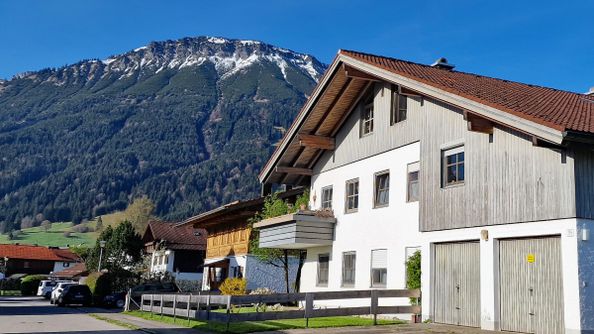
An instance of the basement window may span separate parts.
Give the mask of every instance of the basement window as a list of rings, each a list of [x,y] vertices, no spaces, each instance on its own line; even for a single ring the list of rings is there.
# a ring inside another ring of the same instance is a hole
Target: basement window
[[[465,161],[464,146],[460,146],[445,150],[442,150],[442,168],[443,188],[455,185],[459,185],[464,184],[465,176]]]
[[[343,261],[342,266],[342,287],[353,287],[355,284],[356,262],[356,252],[352,251],[353,252],[344,252],[342,258]]]

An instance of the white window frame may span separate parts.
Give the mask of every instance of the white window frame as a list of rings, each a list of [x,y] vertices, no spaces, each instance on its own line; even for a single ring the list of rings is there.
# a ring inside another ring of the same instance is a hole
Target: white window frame
[[[359,178],[355,178],[353,179],[347,180],[345,183],[345,213],[353,213],[358,211],[359,203],[359,190],[360,185],[359,182]],[[354,204],[356,201],[356,206],[352,207],[349,206],[349,199],[351,198],[355,199],[353,200]],[[354,184],[353,192],[351,195],[349,192],[349,185],[352,185],[350,184]]]
[[[318,254],[318,264],[316,282],[316,286],[321,287],[327,287],[328,285],[329,279],[330,259],[330,254],[328,253],[321,253],[323,254]],[[327,257],[326,268],[325,278],[325,282],[321,282],[320,277],[321,279],[321,263],[320,258],[322,257]]]
[[[466,168],[465,164],[466,160],[466,155],[465,153],[464,144],[452,147],[446,149],[442,149],[441,155],[442,157],[441,170],[442,178],[442,188],[445,188],[462,185],[465,183],[466,175]],[[448,167],[456,166],[456,181],[448,182]],[[456,162],[452,163],[448,163],[447,160],[449,156],[457,156]],[[458,160],[458,155],[461,153],[465,154],[463,160]],[[459,171],[461,165],[463,169],[462,176],[461,181]]]
[[[370,286],[373,288],[386,288],[388,280],[387,275],[387,261],[388,253],[387,249],[384,248],[380,249],[375,249],[371,250],[370,273]],[[384,271],[385,278],[385,282],[383,284],[381,281],[377,283],[374,283],[374,271],[377,270]],[[385,263],[382,265],[374,265],[374,251],[377,256],[382,255],[380,252],[383,252],[384,260]]]
[[[420,194],[420,164],[417,160],[417,162],[411,163],[407,165],[407,203],[416,202],[420,201],[419,200]],[[412,182],[416,182],[411,180],[411,174],[413,173],[417,173],[417,177],[416,181],[418,192],[417,197],[412,199],[411,194],[412,186]]]
[[[330,185],[322,188],[321,193],[322,193],[321,200],[321,208],[323,209],[325,208],[332,209],[333,191],[333,187],[334,186]],[[329,193],[330,194],[329,199],[325,196]]]
[[[347,287],[345,288],[354,287],[356,283],[356,259],[357,261],[356,251],[346,251],[342,253],[342,268],[341,283],[341,287]],[[346,278],[346,274],[345,259],[346,256],[351,256],[351,254],[355,258],[353,259],[352,276],[352,283],[351,281],[345,282]]]
[[[389,170],[383,170],[374,174],[374,189],[373,204],[373,208],[380,208],[389,206],[390,183],[390,174]],[[379,178],[387,175],[387,187],[381,189],[379,188],[380,184],[379,182]],[[380,195],[380,191],[387,191],[387,202],[383,203],[379,203]]]

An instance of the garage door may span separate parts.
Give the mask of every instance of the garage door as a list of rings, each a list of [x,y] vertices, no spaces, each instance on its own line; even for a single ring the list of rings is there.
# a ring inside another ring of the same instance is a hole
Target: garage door
[[[475,327],[480,327],[480,251],[478,242],[435,244],[435,257],[433,281],[434,322]]]
[[[500,307],[501,329],[507,331],[534,333],[562,333],[564,329],[563,296],[560,238],[556,237],[506,240],[500,240]]]

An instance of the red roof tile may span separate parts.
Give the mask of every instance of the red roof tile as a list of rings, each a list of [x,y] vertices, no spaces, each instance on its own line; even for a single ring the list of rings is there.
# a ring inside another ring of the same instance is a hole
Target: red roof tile
[[[570,130],[589,133],[594,133],[594,96],[510,81],[461,72],[442,69],[426,65],[353,51],[341,50],[341,54],[364,62],[394,73],[469,99],[477,102],[560,131]]]
[[[194,229],[192,225],[178,226],[173,223],[157,221],[150,221],[143,238],[144,242],[153,241],[165,240],[169,249],[188,250],[206,250],[206,230],[202,229]]]
[[[19,259],[40,260],[51,261],[74,262],[81,261],[78,256],[67,249],[62,249],[50,248],[42,246],[6,244],[0,244],[0,257],[6,257],[10,259]]]
[[[88,274],[85,263],[77,263],[71,267],[65,269],[61,271],[54,273],[53,276],[60,278],[73,278],[83,276],[87,274]]]

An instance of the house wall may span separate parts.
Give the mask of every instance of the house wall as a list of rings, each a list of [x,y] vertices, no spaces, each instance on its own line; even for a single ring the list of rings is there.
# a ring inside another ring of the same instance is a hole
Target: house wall
[[[574,150],[576,158],[575,161],[575,176],[577,211],[577,217],[584,218],[594,219],[594,150],[592,146],[576,146]]]
[[[390,126],[390,85],[377,83],[374,87],[374,133],[363,137],[360,136],[360,122],[361,106],[355,108],[336,136],[336,150],[325,152],[314,168],[314,175],[418,141],[421,143],[420,166],[421,178],[420,223],[422,232],[476,226],[482,226],[576,217],[576,193],[574,173],[574,153],[571,149],[563,152],[547,148],[533,146],[531,138],[516,131],[496,126],[492,135],[468,131],[463,111],[430,98],[408,98],[407,120]],[[463,143],[465,152],[465,182],[463,186],[442,189],[442,150]],[[593,211],[594,183],[590,177],[578,194],[581,201],[580,212],[585,217],[590,217]],[[584,179],[592,175],[594,158],[590,157],[577,167]]]
[[[57,261],[55,262],[54,263],[53,272],[55,273],[66,269],[71,267],[72,266],[76,264],[72,262],[67,262]]]
[[[363,160],[332,169],[326,170],[312,177],[311,200],[315,209],[321,207],[321,188],[333,185],[333,210],[337,220],[333,245],[328,247],[309,248],[302,276],[302,291],[340,290],[342,277],[342,253],[348,251],[356,251],[356,280],[352,289],[369,289],[371,285],[371,251],[377,249],[387,249],[387,289],[405,289],[405,263],[407,254],[412,254],[411,250],[420,246],[420,235],[418,223],[419,202],[406,203],[407,185],[407,164],[418,161],[420,154],[420,144],[416,142]],[[374,173],[385,170],[390,170],[390,189],[389,206],[373,209]],[[359,177],[359,207],[356,213],[345,213],[345,181]],[[316,286],[318,254],[330,253],[329,280],[327,287]]]
[[[576,219],[563,219],[517,224],[510,226],[503,225],[484,227],[479,227],[442,231],[427,232],[422,234],[422,288],[423,293],[422,304],[423,319],[433,319],[432,300],[433,293],[431,282],[433,269],[432,248],[435,243],[464,241],[480,239],[482,230],[488,231],[488,240],[480,240],[480,272],[481,328],[494,330],[499,329],[499,302],[498,243],[500,239],[561,235],[561,250],[563,285],[564,320],[567,333],[579,333],[581,326],[580,321],[592,322],[593,310],[585,301],[592,294],[591,289],[580,289],[580,279],[578,279],[578,268],[582,271],[583,279],[589,283],[594,277],[591,273],[591,261],[584,265],[578,263],[578,254],[581,262],[585,259],[594,258],[594,248],[590,246],[591,241],[581,248],[581,252],[589,257],[577,253],[580,235]],[[580,299],[585,306],[580,309]]]
[[[583,331],[594,332],[594,303],[592,302],[594,299],[594,241],[592,232],[594,228],[594,220],[588,219],[577,219],[577,245],[579,264],[579,272],[578,281],[580,292],[579,302],[581,311],[581,327]],[[582,240],[584,229],[589,236],[588,240]]]
[[[207,239],[207,243],[206,258],[210,259],[236,255],[246,255],[248,251],[249,238],[251,230],[248,226],[246,221],[243,219],[238,222],[231,222],[224,224],[218,224],[214,226],[207,227],[208,234]]]
[[[54,265],[54,261],[36,260],[10,259],[9,259],[7,264],[6,275],[7,277],[13,274],[48,274],[53,271]]]

